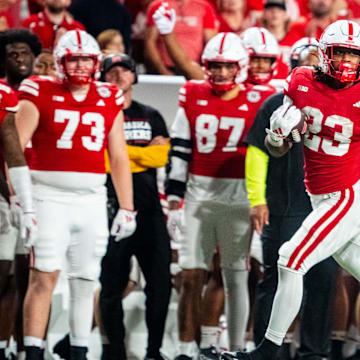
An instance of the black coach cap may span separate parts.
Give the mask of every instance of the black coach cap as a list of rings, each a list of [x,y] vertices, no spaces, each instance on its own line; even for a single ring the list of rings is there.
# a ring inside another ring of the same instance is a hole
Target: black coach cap
[[[286,4],[285,0],[267,0],[265,3],[264,7],[267,8],[274,7],[278,7],[286,11]]]
[[[124,67],[128,69],[132,72],[134,73],[134,84],[137,83],[137,77],[136,64],[135,62],[129,55],[125,54],[117,53],[113,53],[115,54],[110,54],[104,57],[104,58],[101,64],[101,80],[105,82],[105,74],[114,66],[120,66]]]

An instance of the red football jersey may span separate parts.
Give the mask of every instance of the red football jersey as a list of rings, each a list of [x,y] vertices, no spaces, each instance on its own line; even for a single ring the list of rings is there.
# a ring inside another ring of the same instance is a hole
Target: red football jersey
[[[9,84],[2,80],[0,80],[0,127],[5,116],[8,112],[16,112],[18,108],[18,99],[17,95],[13,89],[11,88]]]
[[[4,118],[8,112],[16,112],[18,108],[18,98],[16,94],[9,84],[2,80],[0,80],[0,128]],[[0,139],[0,169],[5,175],[3,151],[2,142]]]
[[[325,194],[341,190],[350,187],[360,179],[360,83],[344,89],[333,89],[316,79],[312,69],[303,67],[294,69],[285,92],[292,100],[295,106],[303,110],[310,118],[304,142],[305,147],[305,184],[311,194]]]
[[[48,77],[33,76],[23,81],[20,86],[20,99],[30,100],[37,108],[39,112],[39,124],[32,138],[32,153],[30,168],[34,170],[83,172],[94,173],[105,173],[104,151],[107,146],[108,134],[111,129],[116,116],[123,106],[123,100],[122,91],[115,86],[107,83],[93,82],[85,99],[80,102],[75,100],[68,88],[60,82]]]
[[[243,141],[252,124],[258,108],[268,96],[275,93],[274,87],[260,85],[250,86],[240,85],[240,90],[237,96],[231,100],[226,101],[215,95],[208,82],[201,82],[189,81],[180,89],[179,105],[184,108],[189,124],[192,142],[192,156],[189,166],[189,172],[195,175],[199,175],[218,178],[244,178],[245,172],[245,165],[246,145]]]

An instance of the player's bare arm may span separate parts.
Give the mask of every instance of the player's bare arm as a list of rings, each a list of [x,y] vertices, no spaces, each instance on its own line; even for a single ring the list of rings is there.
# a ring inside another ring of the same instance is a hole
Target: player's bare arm
[[[8,113],[5,117],[2,124],[1,129],[1,137],[3,144],[4,153],[4,157],[8,167],[26,166],[26,162],[15,125],[15,115],[12,113]]]
[[[37,127],[39,122],[39,112],[37,108],[31,101],[25,100],[21,100],[19,103],[19,109],[15,117],[15,122],[19,135],[20,143],[23,149],[24,149],[31,139],[33,134]]]
[[[123,113],[121,110],[117,115],[109,135],[108,144],[108,150],[112,179],[117,195],[120,207],[125,209],[132,210],[134,209],[133,200],[132,179],[130,169],[130,165],[126,147],[123,122]]]

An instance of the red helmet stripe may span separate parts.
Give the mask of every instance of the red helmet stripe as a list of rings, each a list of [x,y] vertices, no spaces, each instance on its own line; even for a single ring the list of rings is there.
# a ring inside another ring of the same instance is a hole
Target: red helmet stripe
[[[349,31],[348,40],[351,41],[353,40],[353,24],[350,22],[348,23],[349,27]]]
[[[263,45],[266,45],[265,33],[261,30],[260,31],[262,38]]]
[[[80,31],[78,30],[76,30],[76,32],[78,44],[79,49],[82,49],[82,44],[81,40]]]
[[[219,52],[220,56],[222,54],[224,45],[225,39],[227,35],[227,33],[224,33],[224,35],[222,39],[220,45]]]

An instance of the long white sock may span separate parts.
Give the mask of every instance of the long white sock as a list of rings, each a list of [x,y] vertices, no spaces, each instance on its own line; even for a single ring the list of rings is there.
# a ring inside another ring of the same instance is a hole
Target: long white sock
[[[230,352],[245,348],[245,335],[249,314],[248,276],[248,271],[242,270],[238,270],[227,268],[223,268],[222,271],[226,301],[226,311],[228,330]]]
[[[76,278],[69,279],[70,297],[69,315],[70,335],[70,341],[71,345],[76,346],[87,347],[91,331],[93,319],[94,293],[94,289],[95,285],[94,281]]]
[[[212,345],[216,346],[220,332],[220,328],[216,326],[217,327],[207,326],[201,326],[201,337],[200,348],[202,349],[211,347]]]
[[[298,313],[301,305],[303,294],[303,275],[297,272],[290,270],[287,268],[278,266],[279,281],[272,308],[269,324],[265,336],[267,339],[280,346],[282,343],[287,331]]]

